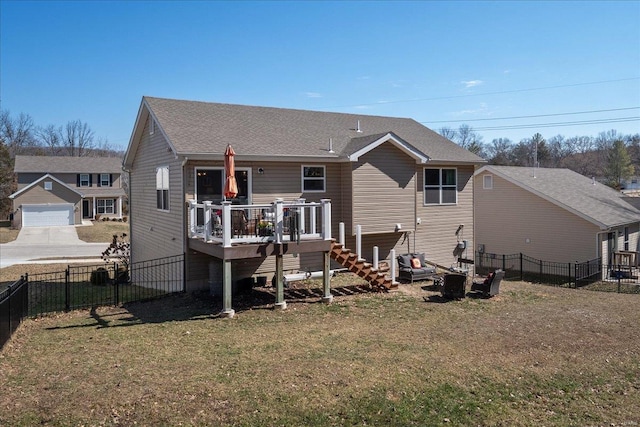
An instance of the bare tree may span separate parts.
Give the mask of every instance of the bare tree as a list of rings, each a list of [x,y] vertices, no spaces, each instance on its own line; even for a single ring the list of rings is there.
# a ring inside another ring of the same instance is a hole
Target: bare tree
[[[454,142],[457,138],[457,131],[449,127],[443,127],[439,129],[438,133],[444,137]]]
[[[492,141],[486,148],[486,150],[489,161],[490,164],[501,165],[510,165],[510,160],[511,152],[513,148],[511,140],[507,138],[497,138]]]
[[[27,148],[32,147],[36,145],[36,140],[34,136],[35,127],[32,119],[29,115],[22,113],[16,118],[12,118],[8,110],[2,110],[0,113],[0,142],[3,142],[7,147],[10,157],[14,158],[16,154],[20,154],[26,151]]]
[[[57,156],[62,155],[64,149],[62,144],[63,136],[62,127],[57,128],[53,125],[50,125],[44,128],[39,128],[37,131],[37,136],[41,144],[46,148],[50,155]]]
[[[93,149],[94,133],[87,124],[79,120],[67,122],[64,134],[64,144],[67,148],[68,154],[71,156],[76,156],[80,157],[85,155],[89,149]]]

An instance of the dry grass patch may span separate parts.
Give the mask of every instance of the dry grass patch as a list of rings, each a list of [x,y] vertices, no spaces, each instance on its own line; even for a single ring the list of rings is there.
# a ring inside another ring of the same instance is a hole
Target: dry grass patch
[[[129,224],[124,222],[110,221],[93,221],[93,226],[77,226],[76,229],[79,239],[89,243],[100,243],[104,242],[109,243],[111,242],[114,234],[120,235],[123,233],[129,234]]]
[[[17,237],[19,233],[19,230],[15,229],[2,227],[1,229],[0,227],[0,244],[2,244],[14,241]]]
[[[502,425],[517,426],[552,425],[637,425],[640,421],[640,327],[639,296],[599,293],[503,281],[500,295],[491,299],[468,299],[443,303],[423,284],[401,285],[400,291],[387,294],[358,293],[355,281],[351,295],[336,296],[333,305],[324,305],[311,298],[290,299],[287,311],[271,310],[272,299],[257,291],[233,302],[239,313],[234,319],[218,319],[219,301],[187,295],[152,302],[70,313],[26,321],[0,355],[0,425],[261,425]]]

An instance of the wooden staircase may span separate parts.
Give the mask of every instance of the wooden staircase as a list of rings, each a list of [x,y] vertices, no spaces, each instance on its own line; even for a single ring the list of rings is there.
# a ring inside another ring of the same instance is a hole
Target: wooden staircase
[[[348,249],[343,247],[341,243],[332,242],[330,257],[346,268],[351,272],[366,280],[370,284],[371,288],[383,292],[387,292],[398,287],[397,283],[394,283],[392,279],[387,275],[389,268],[386,262],[381,262],[378,269],[373,268],[373,265],[362,260],[358,260],[358,255],[353,253]]]

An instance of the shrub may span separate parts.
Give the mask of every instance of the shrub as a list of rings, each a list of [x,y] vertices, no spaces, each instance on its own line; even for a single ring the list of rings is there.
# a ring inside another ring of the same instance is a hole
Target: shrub
[[[107,285],[109,281],[109,273],[104,267],[100,267],[95,270],[91,272],[90,281],[92,285],[96,285],[101,286]]]
[[[128,270],[125,266],[119,265],[118,268],[116,275],[116,282],[119,284],[127,284],[130,282]]]

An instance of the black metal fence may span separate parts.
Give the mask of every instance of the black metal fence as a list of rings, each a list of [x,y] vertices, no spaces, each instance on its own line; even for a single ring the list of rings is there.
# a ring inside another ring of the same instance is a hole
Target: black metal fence
[[[128,302],[139,301],[185,291],[184,268],[184,255],[163,258],[131,264],[127,267],[117,263],[75,266],[70,266],[63,271],[28,275],[29,303],[28,316],[36,316],[47,312],[66,311],[108,305],[117,305]]]
[[[610,291],[624,293],[640,293],[640,269],[628,266],[603,264],[602,258],[582,262],[568,263],[561,263],[536,259],[521,253],[507,255],[475,252],[475,273],[484,274],[499,269],[505,270],[505,280],[518,280],[564,287],[589,289],[603,291]]]
[[[27,316],[28,310],[28,283],[26,278],[22,277],[0,293],[0,349],[7,342],[25,317]]]

